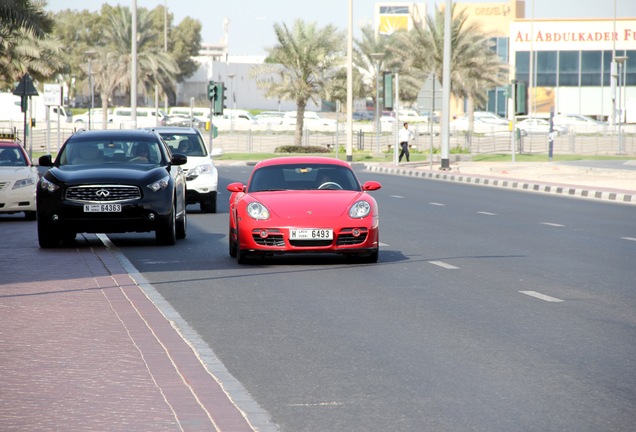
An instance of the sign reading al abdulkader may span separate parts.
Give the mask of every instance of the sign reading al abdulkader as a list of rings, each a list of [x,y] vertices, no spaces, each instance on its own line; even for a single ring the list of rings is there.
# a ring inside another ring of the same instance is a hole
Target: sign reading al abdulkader
[[[636,50],[636,19],[617,21],[614,29],[614,20],[576,21],[555,21],[515,22],[511,23],[510,34],[510,41],[511,47],[514,51],[535,50],[612,50],[614,43],[618,49]]]

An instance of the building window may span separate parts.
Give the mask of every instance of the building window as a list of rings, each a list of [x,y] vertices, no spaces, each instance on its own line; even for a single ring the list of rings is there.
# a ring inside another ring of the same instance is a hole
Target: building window
[[[555,87],[557,84],[557,51],[538,51],[537,56],[536,68],[537,74],[536,87]]]
[[[603,72],[603,52],[599,51],[583,51],[581,54],[581,86],[600,86],[602,81]]]
[[[516,68],[516,72],[515,76],[518,81],[522,81],[529,82],[529,71],[530,65],[529,67],[530,53],[527,51],[516,51],[516,58],[515,62]]]
[[[558,86],[579,86],[579,61],[580,51],[561,51],[559,54],[559,69]]]

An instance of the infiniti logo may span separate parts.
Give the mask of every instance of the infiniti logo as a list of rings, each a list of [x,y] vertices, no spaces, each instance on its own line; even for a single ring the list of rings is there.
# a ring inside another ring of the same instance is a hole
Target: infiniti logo
[[[109,190],[101,189],[95,192],[96,195],[101,198],[105,198],[109,196],[110,194]]]

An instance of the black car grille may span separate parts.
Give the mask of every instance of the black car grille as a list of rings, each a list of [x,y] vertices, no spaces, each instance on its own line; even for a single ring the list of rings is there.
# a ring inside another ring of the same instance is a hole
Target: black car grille
[[[329,246],[334,242],[331,240],[290,240],[290,244],[295,247],[316,247]]]
[[[351,229],[344,229],[338,236],[337,245],[341,246],[350,245],[360,244],[366,241],[368,233],[365,229],[360,229],[360,233],[358,236],[354,236]]]
[[[267,238],[262,238],[260,235],[260,230],[254,230],[252,233],[252,237],[255,243],[262,246],[285,246],[285,242],[282,233],[277,230],[269,230]]]
[[[86,186],[74,186],[69,188],[66,193],[66,199],[71,201],[92,202],[112,202],[136,200],[141,198],[141,191],[137,186],[119,185],[88,185]]]

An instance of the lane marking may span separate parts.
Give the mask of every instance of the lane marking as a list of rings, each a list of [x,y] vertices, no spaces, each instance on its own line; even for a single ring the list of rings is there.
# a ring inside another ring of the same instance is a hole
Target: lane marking
[[[520,293],[533,297],[549,302],[563,302],[563,300],[549,296],[533,291],[519,291]]]
[[[459,267],[454,266],[450,264],[446,263],[442,261],[429,261],[429,263],[446,269],[459,269]]]
[[[345,403],[334,401],[330,402],[326,402],[310,403],[295,403],[289,404],[286,406],[293,407],[307,407],[334,406],[343,406],[344,404]]]
[[[636,238],[628,237],[621,237],[621,239],[622,239],[630,241],[636,241]]]
[[[390,245],[385,243],[379,242],[379,246],[386,247],[390,246]]]
[[[441,203],[434,202],[430,202],[429,204],[435,206],[445,206],[445,204]]]
[[[546,222],[542,222],[541,224],[555,227],[564,227],[565,225],[553,223]]]
[[[405,197],[404,196],[396,195],[390,195],[390,197],[397,198],[401,199]]]
[[[483,211],[478,211],[480,212],[476,212],[479,214],[491,216],[493,216],[497,215],[496,213],[492,213]]]

